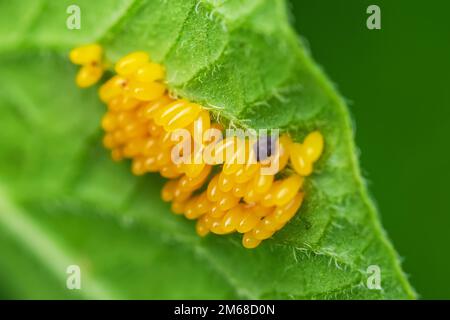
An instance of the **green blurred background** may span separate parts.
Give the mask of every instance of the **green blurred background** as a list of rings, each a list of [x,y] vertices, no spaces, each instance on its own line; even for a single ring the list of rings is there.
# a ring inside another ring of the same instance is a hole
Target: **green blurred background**
[[[448,194],[450,177],[448,168],[449,160],[448,139],[450,135],[450,21],[448,17],[450,10],[450,1],[377,1],[355,0],[321,1],[299,1],[291,0],[292,19],[298,31],[309,44],[314,58],[323,68],[349,103],[356,129],[356,142],[361,152],[360,161],[370,190],[377,202],[384,226],[403,260],[403,265],[420,297],[426,299],[450,299],[450,202]],[[366,25],[366,8],[374,3],[381,8],[381,30],[367,30]]]

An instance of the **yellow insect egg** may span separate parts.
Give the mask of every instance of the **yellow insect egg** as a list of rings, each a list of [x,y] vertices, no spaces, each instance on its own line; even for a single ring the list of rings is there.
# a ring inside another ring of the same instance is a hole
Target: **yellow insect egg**
[[[79,71],[76,76],[76,83],[79,87],[84,88],[88,87],[94,84],[101,78],[103,74],[103,68],[97,65],[83,65]]]
[[[196,231],[198,235],[202,237],[206,236],[209,232],[209,228],[205,223],[203,217],[201,217],[201,218],[197,220],[196,227]]]
[[[188,177],[192,177],[192,178],[196,177],[201,174],[202,171],[206,165],[205,163],[195,163],[195,158],[194,160],[193,158],[192,163],[182,165],[182,172],[184,172]],[[198,154],[197,157],[201,157],[201,154]]]
[[[277,206],[281,206],[287,203],[297,194],[303,184],[304,178],[296,174],[294,174],[281,181],[273,196],[273,203]]]
[[[170,159],[170,155],[166,152],[165,151],[167,150],[161,150],[156,156],[156,164],[161,168],[164,166],[169,164],[171,160]]]
[[[85,65],[94,62],[99,62],[101,59],[103,51],[101,46],[97,44],[90,44],[78,47],[70,51],[69,57],[71,62],[75,64],[81,65]]]
[[[115,75],[99,88],[99,96],[102,101],[106,103],[112,99],[113,98],[118,96],[123,93],[125,87],[127,82],[126,79],[120,76]]]
[[[174,201],[171,205],[171,211],[176,214],[183,214],[185,209],[185,204],[184,202],[180,202]]]
[[[111,149],[118,145],[116,143],[113,134],[109,134],[111,133],[107,134],[103,137],[103,144],[107,149]]]
[[[124,76],[128,76],[134,73],[139,68],[145,65],[149,60],[149,56],[146,52],[138,51],[129,54],[125,56],[118,61],[115,66],[115,71],[120,75]]]
[[[260,240],[264,240],[271,237],[275,232],[276,231],[266,229],[262,221],[261,220],[258,224],[251,232],[254,238]]]
[[[138,176],[142,175],[146,172],[145,167],[145,158],[141,157],[133,159],[132,166],[132,172],[133,174]]]
[[[260,167],[259,163],[249,164],[248,163],[241,167],[234,173],[233,178],[236,183],[244,183],[249,181],[253,178],[254,178],[260,168]]]
[[[124,156],[128,158],[131,158],[140,155],[142,155],[142,151],[144,146],[146,142],[146,140],[142,138],[138,138],[131,140],[127,143],[123,149]]]
[[[227,211],[220,209],[218,205],[217,204],[213,204],[213,202],[210,202],[211,206],[210,210],[209,211],[209,215],[214,218],[219,218],[224,216],[227,212]]]
[[[157,125],[164,126],[178,113],[186,107],[189,103],[188,101],[183,99],[180,99],[164,106],[154,113],[154,120]]]
[[[250,211],[244,214],[239,222],[239,223],[236,228],[236,230],[240,233],[244,233],[248,232],[254,228],[260,221],[260,218],[259,218]]]
[[[115,97],[108,101],[107,106],[109,110],[110,111],[117,112],[121,111],[123,96],[121,95],[119,95]]]
[[[156,157],[154,156],[148,156],[143,158],[145,158],[145,170],[148,172],[157,172],[159,167],[156,162]]]
[[[198,197],[193,197],[187,201],[184,214],[187,219],[191,220],[196,219],[202,215],[203,213],[198,210],[197,205]]]
[[[126,136],[123,130],[115,130],[113,134],[114,140],[116,144],[122,144],[126,142]]]
[[[247,189],[245,194],[244,197],[244,201],[248,204],[253,204],[258,202],[263,198],[264,194],[258,193],[254,190],[250,184],[248,186],[247,184]]]
[[[232,175],[240,170],[243,166],[243,164],[239,163],[227,162],[223,164],[223,166],[222,170],[225,174],[230,175]],[[236,153],[235,155],[232,157],[236,157]]]
[[[170,163],[171,159],[170,160],[170,155],[167,151],[166,153],[167,150],[162,150],[157,154],[156,159],[157,163],[159,166],[163,166],[169,163]]]
[[[261,242],[262,241],[257,239],[253,236],[252,232],[247,232],[249,233],[245,233],[242,239],[242,244],[245,248],[250,249],[256,248]]]
[[[206,195],[206,193],[203,193],[199,195],[196,202],[195,209],[199,214],[204,214],[211,210],[213,205],[212,204],[208,199]]]
[[[290,147],[290,159],[292,166],[297,173],[303,176],[309,176],[312,172],[313,168],[312,166],[312,162],[307,160],[304,149],[302,145],[298,143],[293,143]]]
[[[225,233],[226,232],[231,232],[235,230],[241,221],[244,214],[241,206],[237,206],[232,209],[228,211],[222,219],[222,227]]]
[[[146,137],[144,140],[145,142],[142,148],[142,154],[145,156],[154,156],[158,155],[160,151],[159,148],[158,141],[156,138],[152,137]]]
[[[129,92],[132,97],[141,101],[152,101],[161,98],[164,94],[167,88],[163,84],[156,82],[145,82],[131,81],[127,87],[127,92]]]
[[[175,188],[173,192],[173,199],[179,202],[183,202],[187,200],[191,197],[192,193],[192,191],[185,191],[180,189],[178,183],[177,183]]]
[[[280,224],[277,220],[277,218],[273,213],[267,216],[262,220],[263,228],[266,230],[272,231],[276,231],[278,228]]]
[[[148,125],[148,130],[149,134],[153,136],[153,137],[157,137],[161,136],[162,133],[164,133],[164,131],[163,127],[156,125],[152,120]]]
[[[225,152],[225,160],[222,169],[224,173],[229,175],[233,174],[237,172],[242,168],[245,161],[245,156],[247,152],[245,142],[243,139],[236,137],[231,137],[224,140],[231,140],[232,143],[225,142],[226,147]]]
[[[140,103],[140,101],[132,97],[122,95],[118,95],[120,96],[115,97],[108,102],[108,108],[113,111],[130,111],[136,108]]]
[[[213,221],[214,220],[212,216],[211,217],[210,213],[207,213],[203,215],[198,219],[202,219],[205,225],[206,227],[207,225],[208,229],[210,229]]]
[[[162,80],[164,77],[165,73],[164,69],[160,64],[152,63],[148,63],[138,68],[135,72],[135,79],[140,82],[152,82],[158,80]]]
[[[274,176],[272,175],[267,175],[257,174],[253,179],[251,183],[251,187],[254,191],[255,193],[259,194],[263,194],[267,192],[268,192],[271,187],[274,180]]]
[[[275,195],[276,195],[278,191],[280,186],[281,186],[282,182],[281,180],[276,180],[272,185],[270,189],[262,198],[260,202],[261,205],[266,207],[270,207],[275,205]]]
[[[304,193],[301,192],[296,194],[294,198],[289,202],[283,206],[276,208],[273,214],[276,219],[277,223],[282,224],[283,224],[289,221],[295,214],[300,207],[303,201],[304,197]]]
[[[172,201],[174,198],[174,192],[177,186],[177,181],[175,180],[169,180],[169,181],[165,183],[162,189],[161,194],[161,198],[166,202]]]
[[[117,120],[115,114],[111,113],[112,112],[107,112],[103,117],[101,123],[102,128],[107,132],[110,132],[117,128],[117,124],[118,126]]]
[[[220,209],[225,211],[226,210],[230,209],[237,205],[239,203],[240,199],[234,196],[230,193],[224,193],[221,198],[217,201],[217,203]]]
[[[209,129],[211,128],[211,122],[210,115],[209,111],[205,110],[201,110],[199,115],[198,116],[194,121],[192,124],[190,124],[188,129],[190,132],[196,143],[203,144],[203,133]],[[198,137],[195,135],[197,134],[201,135]]]
[[[184,217],[190,220],[194,220],[197,218],[198,218],[194,211],[194,203],[193,203],[190,201],[189,201],[185,204],[184,211]]]
[[[256,158],[256,154],[253,147],[254,143],[252,138],[251,142],[250,139],[245,139],[244,143],[238,141],[238,152],[244,152],[244,156],[237,155],[237,161],[244,160],[244,162],[233,174],[235,183],[244,183],[250,181],[253,177],[259,173],[260,169],[260,163],[258,163]],[[238,158],[241,157],[241,159]]]
[[[195,190],[201,187],[204,183],[208,177],[211,171],[212,167],[208,165],[206,165],[200,173],[200,174],[195,177],[190,177],[186,175],[181,178],[179,182],[179,188],[183,190]]]
[[[117,115],[116,116],[117,122],[119,127],[124,127],[130,123],[136,122],[136,117],[134,113],[127,111],[119,111],[121,112],[113,113]]]
[[[279,167],[278,171],[279,171],[283,170],[286,166],[288,162],[290,154],[289,152],[292,141],[287,135],[282,135],[284,136],[280,137],[279,144],[278,159],[279,163]]]
[[[138,123],[130,123],[124,127],[124,133],[128,140],[129,139],[135,138],[137,137],[141,137],[147,134],[147,129],[145,126],[145,125]]]
[[[183,174],[179,171],[178,167],[174,165],[171,163],[165,165],[160,169],[160,173],[162,177],[168,178],[170,179],[179,177],[179,176]]]
[[[173,102],[171,98],[166,95],[165,95],[160,98],[154,101],[152,101],[146,104],[144,104],[142,112],[142,116],[147,119],[154,119],[155,116],[160,112],[163,107]]]
[[[232,189],[232,194],[236,197],[240,198],[244,197],[246,192],[247,186],[247,184],[245,183],[235,183]]]
[[[212,157],[212,164],[216,165],[223,164],[225,160],[226,153],[228,148],[234,148],[235,139],[233,138],[227,137],[227,138],[219,140],[214,143],[211,155]]]
[[[175,143],[172,139],[172,133],[167,131],[163,130],[162,136],[160,138],[160,148],[162,149],[166,149],[171,150],[171,147],[176,144]]]
[[[218,185],[220,190],[224,192],[228,192],[233,188],[234,184],[234,182],[231,176],[226,174],[223,172],[222,171],[219,175]]]
[[[256,204],[249,207],[249,209],[254,215],[260,218],[267,216],[274,212],[274,207],[265,207],[259,204]]]
[[[122,149],[117,148],[115,149],[113,149],[111,153],[111,156],[114,161],[121,161],[123,158],[123,154],[121,150]]]
[[[192,123],[196,119],[200,112],[202,108],[197,104],[191,103],[187,105],[164,124],[164,129],[170,132],[186,127]]]
[[[219,217],[218,219],[212,218],[211,226],[210,227],[210,231],[216,234],[222,235],[228,233],[223,227],[222,222],[222,221]]]
[[[323,151],[324,142],[322,134],[318,131],[311,132],[313,133],[308,134],[303,143],[304,150],[304,157],[305,157],[307,161],[314,162],[318,160]]]
[[[145,126],[141,124],[129,124],[124,128],[124,132],[127,138],[127,143],[126,141],[125,146],[130,145],[136,153],[137,154],[142,154],[142,151],[145,145],[145,141],[144,140],[148,138]]]

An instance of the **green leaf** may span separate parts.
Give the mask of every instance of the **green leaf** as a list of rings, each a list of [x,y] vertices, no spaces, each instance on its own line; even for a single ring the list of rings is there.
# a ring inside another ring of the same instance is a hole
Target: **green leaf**
[[[415,294],[402,272],[398,258],[381,227],[377,213],[360,173],[349,114],[344,102],[316,64],[289,25],[285,3],[279,0],[190,1],[186,0],[42,1],[23,0],[19,2],[0,2],[0,58],[1,67],[0,87],[0,230],[0,298],[268,298],[321,299],[414,298]],[[237,126],[259,128],[281,128],[300,141],[310,131],[318,129],[325,135],[325,152],[306,184],[307,198],[301,210],[287,226],[255,250],[243,249],[238,235],[197,237],[193,222],[171,214],[168,205],[158,199],[163,180],[154,174],[137,179],[130,172],[128,163],[114,164],[101,145],[100,118],[104,108],[97,97],[96,88],[80,90],[73,81],[77,68],[68,61],[67,54],[72,47],[89,42],[99,42],[105,47],[107,56],[112,61],[135,49],[148,51],[154,59],[167,67],[169,87],[178,94],[209,107],[221,119]],[[82,272],[82,291],[66,289],[66,266],[80,264]],[[74,3],[80,5],[82,16],[81,30],[68,30],[65,26],[67,7]],[[369,265],[378,265],[381,269],[381,290],[369,290],[366,285]]]

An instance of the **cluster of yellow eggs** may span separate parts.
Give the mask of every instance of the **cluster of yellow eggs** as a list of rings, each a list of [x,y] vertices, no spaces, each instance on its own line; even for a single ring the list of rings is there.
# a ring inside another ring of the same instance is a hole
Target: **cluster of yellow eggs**
[[[99,81],[103,74],[104,68],[102,62],[102,58],[103,52],[102,47],[97,44],[89,44],[75,49],[70,52],[70,59],[72,63],[82,66],[77,74],[76,78],[76,82],[78,86],[83,88],[88,87],[94,84]]]
[[[265,159],[259,158],[255,146],[259,139],[233,137],[205,142],[203,138],[197,139],[196,134],[204,132],[211,128],[223,131],[222,125],[212,120],[210,112],[198,104],[182,99],[175,99],[170,96],[164,83],[165,69],[159,64],[152,62],[147,53],[138,51],[121,58],[114,66],[116,74],[102,85],[99,90],[100,99],[107,104],[108,110],[101,121],[105,133],[103,141],[106,148],[111,150],[112,158],[117,161],[127,158],[132,160],[132,171],[136,176],[151,172],[158,172],[168,180],[162,190],[162,199],[171,203],[172,211],[189,219],[197,219],[196,230],[201,237],[211,232],[216,234],[243,233],[242,243],[245,248],[254,248],[282,228],[296,213],[301,206],[304,196],[302,189],[304,178],[312,173],[314,164],[323,152],[323,136],[317,131],[308,134],[303,143],[293,142],[287,134],[281,136]],[[97,73],[84,70],[88,66],[101,66],[101,48],[97,45],[89,45],[73,49],[70,55],[72,62],[83,65],[75,80],[81,88],[99,81],[103,70]],[[177,163],[173,161],[173,148],[178,143],[171,138],[176,129],[187,129],[193,136],[189,157],[192,161]],[[202,156],[206,147],[212,147],[213,161],[205,161]],[[269,174],[262,172],[275,163],[277,169]],[[244,162],[235,161],[244,153]]]

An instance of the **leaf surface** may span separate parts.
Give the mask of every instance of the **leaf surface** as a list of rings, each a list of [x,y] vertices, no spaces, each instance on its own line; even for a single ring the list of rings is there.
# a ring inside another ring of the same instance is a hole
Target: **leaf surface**
[[[235,0],[223,1],[151,0],[77,1],[82,13],[82,30],[69,30],[65,27],[66,9],[73,1],[22,1],[17,6],[8,1],[0,2],[0,35],[4,40],[0,45],[0,119],[0,252],[0,296],[30,298],[283,298],[305,299],[411,298],[415,296],[402,271],[396,254],[386,237],[359,170],[349,114],[343,100],[318,67],[289,25],[285,3],[277,0]],[[154,174],[139,178],[130,175],[129,164],[114,164],[101,145],[100,117],[104,110],[94,89],[80,90],[74,84],[76,69],[67,59],[70,48],[89,42],[101,42],[111,62],[136,49],[148,51],[153,59],[166,65],[168,85],[176,94],[201,103],[223,121],[234,126],[258,128],[281,128],[300,141],[312,130],[318,129],[325,135],[325,152],[306,184],[307,198],[301,210],[287,226],[255,250],[244,250],[237,235],[197,237],[192,222],[171,214],[168,205],[158,199],[163,180]],[[66,267],[72,264],[80,265],[82,270],[82,291],[66,290]],[[369,290],[366,285],[369,265],[378,265],[381,269],[383,290]],[[18,26],[11,30],[12,22]]]

